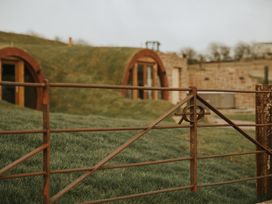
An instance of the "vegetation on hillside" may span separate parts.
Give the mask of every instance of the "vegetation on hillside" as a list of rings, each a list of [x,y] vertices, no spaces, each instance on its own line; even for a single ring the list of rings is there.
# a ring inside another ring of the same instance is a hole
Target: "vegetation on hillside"
[[[232,48],[229,46],[223,43],[215,42],[211,42],[213,43],[210,43],[207,49],[206,53],[200,53],[190,47],[186,47],[180,50],[180,54],[188,56],[187,57],[189,65],[190,64],[202,63],[209,62],[222,62],[237,61],[242,60],[263,59],[271,59],[272,55],[271,51],[267,50],[262,50],[258,49],[254,43],[239,42]]]
[[[45,39],[39,36],[35,35],[19,34],[8,32],[4,32],[0,31],[0,45],[4,45],[15,46],[18,44],[22,44],[43,45],[65,45],[65,44],[58,41],[51,40]]]
[[[142,192],[185,185],[189,185],[189,161],[134,168],[98,171],[73,190],[65,195],[59,203],[75,203],[89,200]],[[128,131],[129,132],[87,133],[72,133],[52,134],[51,169],[57,169],[93,166],[95,164],[132,136],[136,132]],[[172,158],[183,156],[189,156],[189,130],[181,129],[153,130],[111,161],[110,164],[137,162],[152,160]],[[122,201],[115,203],[162,203],[240,203],[256,203],[255,182],[249,182],[199,189],[195,194],[187,190],[180,192],[159,194],[160,195]],[[255,175],[255,155],[239,157],[232,157],[217,159],[199,160],[198,183],[207,183],[246,177]],[[246,151],[256,149],[253,145],[232,129],[204,128],[198,130],[198,156]],[[0,181],[0,193],[1,203],[42,203],[42,177],[8,180]],[[51,128],[91,127],[113,127],[144,126],[151,121],[116,118],[111,118],[95,115],[84,116],[59,113],[51,113]],[[41,112],[16,107],[1,101],[0,106],[1,121],[0,130],[19,129],[37,129],[42,128],[42,117]],[[0,168],[13,161],[42,143],[42,135],[36,134],[32,135],[0,135]],[[71,174],[55,175],[51,176],[52,195],[80,176],[80,172]],[[38,155],[19,165],[11,173],[38,171],[42,170],[42,154]],[[253,135],[253,131],[248,132]]]
[[[112,47],[96,47],[84,45],[75,45],[69,48],[66,44],[56,41],[48,40],[33,36],[19,34],[0,32],[0,45],[8,45],[12,42],[14,46],[21,48],[33,56],[40,64],[45,77],[51,82],[86,83],[120,85],[122,81],[123,75],[128,62],[135,53],[140,50],[138,48]],[[152,101],[144,100],[134,101],[124,98],[119,90],[84,89],[64,89],[56,88],[51,90],[51,111],[58,112],[62,112],[78,114],[97,114],[111,116],[119,116],[124,117],[132,115],[136,118],[139,113],[145,113],[144,115],[148,117],[157,116],[172,105],[166,101]]]

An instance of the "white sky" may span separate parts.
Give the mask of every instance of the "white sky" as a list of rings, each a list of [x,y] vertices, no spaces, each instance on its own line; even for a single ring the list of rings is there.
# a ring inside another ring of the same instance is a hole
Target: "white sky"
[[[198,51],[202,51],[212,42],[221,42],[231,46],[240,41],[251,42],[272,42],[272,0],[0,0],[0,30],[5,31],[24,33],[34,31],[48,38],[53,38],[57,35],[66,41],[70,35],[75,39],[81,38],[95,45],[130,46],[143,46],[146,40],[157,40],[162,43],[161,50],[166,51],[177,51],[184,47],[192,47]]]

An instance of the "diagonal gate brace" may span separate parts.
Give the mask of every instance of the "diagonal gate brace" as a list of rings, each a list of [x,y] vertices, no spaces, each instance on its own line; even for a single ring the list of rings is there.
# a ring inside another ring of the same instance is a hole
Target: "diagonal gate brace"
[[[52,203],[59,199],[61,197],[67,192],[78,185],[89,176],[91,175],[106,164],[109,161],[124,150],[130,145],[152,129],[163,120],[170,115],[175,111],[181,106],[187,102],[192,98],[195,96],[191,95],[189,96],[188,96],[169,110],[149,125],[148,126],[148,127],[141,131],[137,133],[132,137],[125,143],[119,147],[114,151],[107,156],[102,160],[95,165],[91,170],[85,173],[81,176],[68,185],[63,189],[53,196],[50,200]]]
[[[263,150],[268,154],[272,156],[272,151],[268,148],[264,146],[260,143],[251,137],[245,132],[240,128],[233,122],[225,116],[219,111],[202,98],[198,95],[197,94],[197,99],[211,110],[215,113],[221,118],[225,121],[231,126],[244,136],[246,138],[253,143]]]
[[[1,176],[6,172],[13,168],[19,164],[35,155],[40,152],[49,147],[47,146],[49,145],[45,144],[40,146],[28,153],[18,159],[6,166],[1,169],[0,170],[0,176]]]

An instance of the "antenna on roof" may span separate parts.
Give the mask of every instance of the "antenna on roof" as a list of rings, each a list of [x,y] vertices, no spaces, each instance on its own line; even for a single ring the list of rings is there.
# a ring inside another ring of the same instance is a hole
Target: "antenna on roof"
[[[145,44],[147,49],[149,49],[159,52],[159,48],[161,44],[159,41],[146,41]]]

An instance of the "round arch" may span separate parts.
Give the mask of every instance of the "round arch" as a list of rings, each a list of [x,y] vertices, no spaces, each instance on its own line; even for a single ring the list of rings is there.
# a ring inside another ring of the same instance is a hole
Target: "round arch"
[[[169,85],[166,73],[166,70],[162,61],[156,52],[153,51],[149,49],[144,49],[139,51],[130,59],[130,60],[125,69],[124,76],[123,75],[122,85],[128,85],[130,71],[134,65],[136,63],[142,58],[150,58],[155,61],[158,66],[158,72],[159,78],[161,85],[161,87],[168,87]],[[162,91],[162,99],[167,100],[169,100],[169,92],[167,91]],[[123,91],[123,95],[126,95],[126,93],[127,92]]]
[[[37,83],[43,83],[45,79],[45,78],[41,70],[39,63],[31,56],[28,53],[21,49],[14,47],[6,47],[1,49],[0,50],[0,59],[1,61],[6,59],[9,58],[14,58],[22,60],[27,66],[26,65],[27,70],[31,75],[34,82]],[[37,99],[36,100],[35,109],[40,110],[42,106],[42,91],[40,88],[36,88],[36,95]]]

